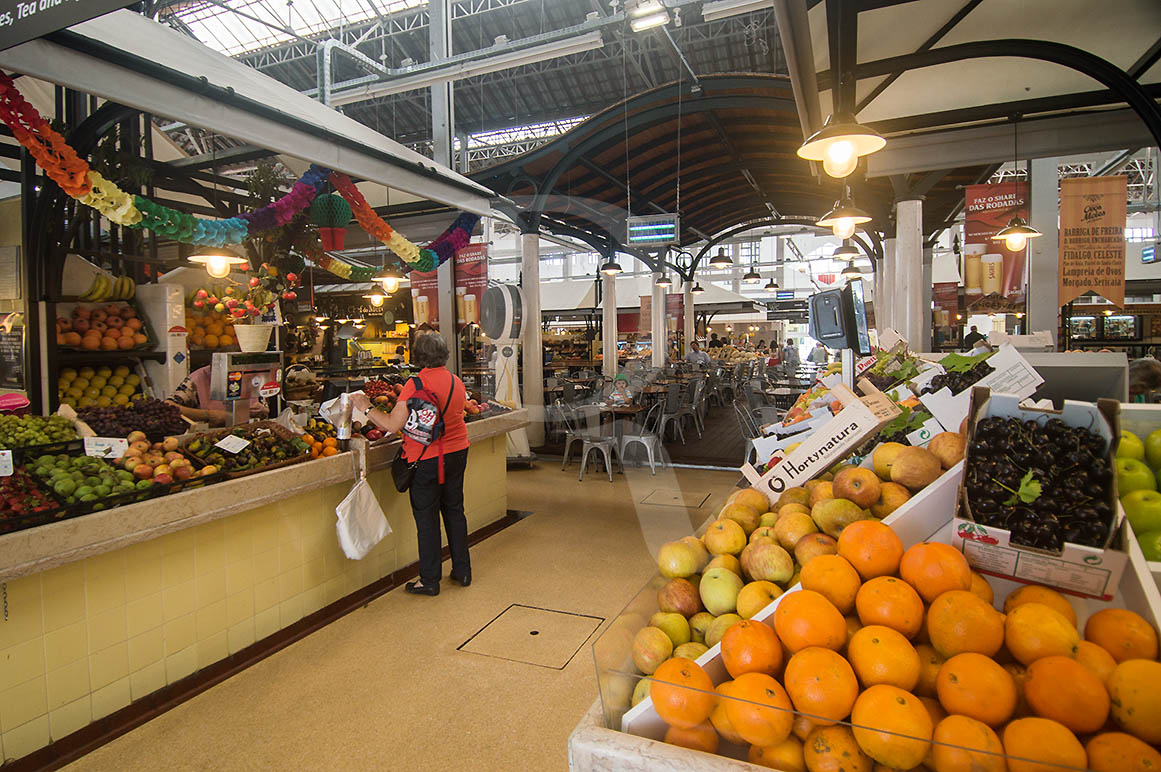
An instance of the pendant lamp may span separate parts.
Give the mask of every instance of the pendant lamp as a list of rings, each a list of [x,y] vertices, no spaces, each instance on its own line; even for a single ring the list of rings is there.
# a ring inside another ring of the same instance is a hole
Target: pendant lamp
[[[728,267],[733,265],[733,261],[730,256],[726,253],[724,247],[719,247],[718,251],[709,261],[710,267],[720,269]]]
[[[827,175],[837,178],[848,177],[857,167],[859,158],[882,149],[886,144],[886,140],[874,130],[858,123],[849,113],[837,113],[829,116],[821,129],[805,141],[796,152],[798,156],[808,160],[821,161]]]

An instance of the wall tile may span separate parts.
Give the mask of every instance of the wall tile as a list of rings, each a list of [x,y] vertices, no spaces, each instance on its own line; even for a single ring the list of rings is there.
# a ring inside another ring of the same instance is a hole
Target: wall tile
[[[118,606],[123,606],[125,602],[125,551],[118,550],[84,560],[84,569],[87,612],[90,616]]]
[[[301,595],[297,595],[292,598],[282,601],[279,605],[279,622],[280,628],[284,628],[298,621],[303,615],[303,599]]]
[[[199,575],[196,581],[197,597],[197,605],[199,609],[223,600],[226,595],[226,574],[225,569],[223,565],[220,570]]]
[[[224,538],[224,531],[219,531],[217,538],[212,540],[207,540],[200,536],[195,549],[195,571],[198,576],[210,572],[224,572],[226,560],[226,544]]]
[[[164,650],[167,658],[193,645],[196,641],[196,613],[191,613],[166,623],[164,629]]]
[[[276,577],[279,572],[279,552],[277,548],[261,551],[263,552],[256,552],[253,558],[254,581],[258,582]]]
[[[47,715],[47,690],[45,677],[38,677],[0,693],[0,732],[7,732],[39,716]]]
[[[195,578],[196,574],[195,567],[195,552],[192,546],[172,553],[166,554],[162,563],[162,578],[163,586],[167,588],[187,582]]]
[[[303,616],[309,615],[325,606],[325,594],[324,587],[320,584],[305,589],[301,596],[303,603]]]
[[[248,588],[227,597],[227,615],[226,622],[228,626],[234,626],[247,619],[252,619],[254,612],[254,597],[252,589]]]
[[[100,614],[94,615],[90,614],[88,625],[88,644],[90,652],[102,650],[116,643],[127,641],[127,630],[126,607],[121,606]]]
[[[254,622],[251,617],[227,629],[229,654],[234,654],[254,643],[255,639],[254,626]]]
[[[276,632],[280,629],[280,610],[277,604],[271,607],[257,613],[254,618],[254,628],[255,640],[260,640]]]
[[[198,655],[198,668],[204,668],[228,656],[229,652],[227,631],[225,629],[207,638],[199,640],[197,645]]]
[[[127,625],[127,635],[131,638],[151,629],[159,627],[164,623],[162,600],[162,592],[156,592],[128,603],[126,607]]]
[[[196,644],[166,657],[165,665],[166,684],[172,684],[195,672],[198,667],[198,648]]]
[[[90,690],[89,669],[89,662],[86,658],[49,672],[46,678],[49,713],[88,694]]]
[[[81,621],[44,635],[45,661],[45,670],[53,670],[88,656],[88,647],[87,626],[85,622]]]
[[[299,509],[301,503],[297,502],[287,506],[283,507],[284,511],[280,513],[277,523],[278,531],[278,541],[280,545],[285,542],[297,542],[301,541],[303,533],[302,515]]]
[[[52,740],[58,740],[78,730],[91,722],[91,697],[86,693],[82,698],[76,700],[53,711],[49,714],[50,726],[50,733]]]
[[[300,566],[282,573],[279,577],[279,597],[280,601],[285,601],[299,594],[303,591],[303,570]]]
[[[140,699],[165,686],[166,682],[166,671],[164,659],[159,660],[144,668],[130,674],[130,695],[132,700]]]
[[[42,575],[42,592],[44,598],[50,598],[52,602],[44,604],[44,629],[49,632],[84,619],[85,614],[84,567],[82,561],[50,570]]]
[[[304,567],[304,575],[303,579],[304,587],[310,587],[321,586],[325,580],[325,576],[322,557],[309,560]]]
[[[38,677],[43,677],[45,673],[45,651],[43,639],[38,638],[0,650],[0,692]]]
[[[6,586],[7,608],[8,614],[6,620],[0,619],[0,650],[41,636],[44,630],[41,581],[40,574],[29,577],[7,581]]]
[[[196,543],[196,527],[175,532],[162,537],[161,542],[162,554],[167,559],[175,553],[183,552],[186,550],[192,550]]]
[[[133,545],[126,549],[126,601],[132,601],[160,591],[162,587],[162,561],[163,555],[162,546],[159,540],[152,540]]]
[[[118,710],[127,706],[131,700],[130,677],[124,677],[92,693],[92,717],[94,721],[109,715]]]
[[[156,662],[162,661],[164,654],[164,629],[159,627],[129,639],[128,644],[128,658],[129,668],[131,673],[142,670]]]
[[[300,541],[287,541],[279,544],[279,570],[283,573],[291,569],[300,567],[303,563],[303,555],[302,546]]]
[[[190,580],[163,590],[162,595],[163,617],[167,621],[193,612],[197,607],[196,584],[195,580],[191,578]]]
[[[253,593],[254,605],[254,609],[256,613],[261,612],[276,606],[280,600],[278,579],[275,577],[255,584]]]
[[[127,677],[129,671],[127,642],[122,642],[91,655],[89,660],[91,689],[96,690],[104,687],[119,679]]]
[[[227,594],[233,594],[245,589],[250,589],[254,582],[254,569],[251,557],[249,555],[246,559],[229,563],[226,569],[226,588]]]
[[[5,759],[18,759],[48,744],[50,740],[49,718],[47,714],[35,719],[12,730],[4,732],[3,741]]]
[[[257,549],[265,545],[278,545],[279,525],[273,507],[267,506],[255,511],[254,519],[252,523],[252,534],[253,542]]]
[[[223,599],[215,603],[199,609],[196,613],[196,632],[198,641],[202,641],[226,629],[226,619],[227,601]]]

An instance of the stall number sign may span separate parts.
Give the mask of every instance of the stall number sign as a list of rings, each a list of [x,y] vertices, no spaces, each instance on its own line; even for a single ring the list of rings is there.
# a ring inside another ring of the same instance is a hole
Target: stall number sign
[[[13,475],[13,469],[12,452],[9,450],[2,450],[0,453],[0,477],[7,477]]]
[[[102,458],[122,458],[128,450],[128,441],[123,438],[87,437],[83,439],[86,456],[94,456]]]
[[[235,454],[243,450],[251,444],[249,440],[233,435],[228,435],[215,443],[215,447],[232,454]]]
[[[124,0],[29,0],[25,2],[18,0],[1,0],[0,5],[0,51],[133,4]]]

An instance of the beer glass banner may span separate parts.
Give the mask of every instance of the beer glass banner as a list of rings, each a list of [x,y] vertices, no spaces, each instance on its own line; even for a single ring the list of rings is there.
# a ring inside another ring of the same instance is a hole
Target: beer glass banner
[[[1124,306],[1125,284],[1125,231],[1127,211],[1127,176],[1120,175],[1105,177],[1068,178],[1061,180],[1060,246],[1059,253],[1059,301],[1062,306],[1091,290],[1118,306]]]
[[[971,185],[965,188],[964,278],[965,300],[969,308],[990,296],[992,301],[1004,299],[1018,305],[1024,303],[1027,248],[1017,251],[1009,251],[1002,240],[993,240],[992,236],[1005,227],[1014,216],[1028,220],[1028,184],[1024,182]]]
[[[408,274],[411,284],[411,295],[413,314],[413,320],[417,328],[422,328],[426,324],[437,329],[439,324],[439,310],[437,270],[425,273],[413,271]]]
[[[488,285],[488,245],[483,243],[469,245],[456,252],[454,271],[455,280],[457,328],[461,329],[469,324],[479,324],[481,299]]]

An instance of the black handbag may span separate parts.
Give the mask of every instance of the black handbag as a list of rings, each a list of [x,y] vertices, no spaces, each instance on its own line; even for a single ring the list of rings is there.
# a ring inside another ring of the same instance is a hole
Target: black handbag
[[[402,443],[391,463],[391,473],[395,487],[399,493],[408,491],[412,484],[417,467],[431,445],[425,446],[419,458],[415,462],[409,463],[405,458]],[[438,416],[442,420],[450,401],[455,385],[453,379],[448,397],[443,408]]]

